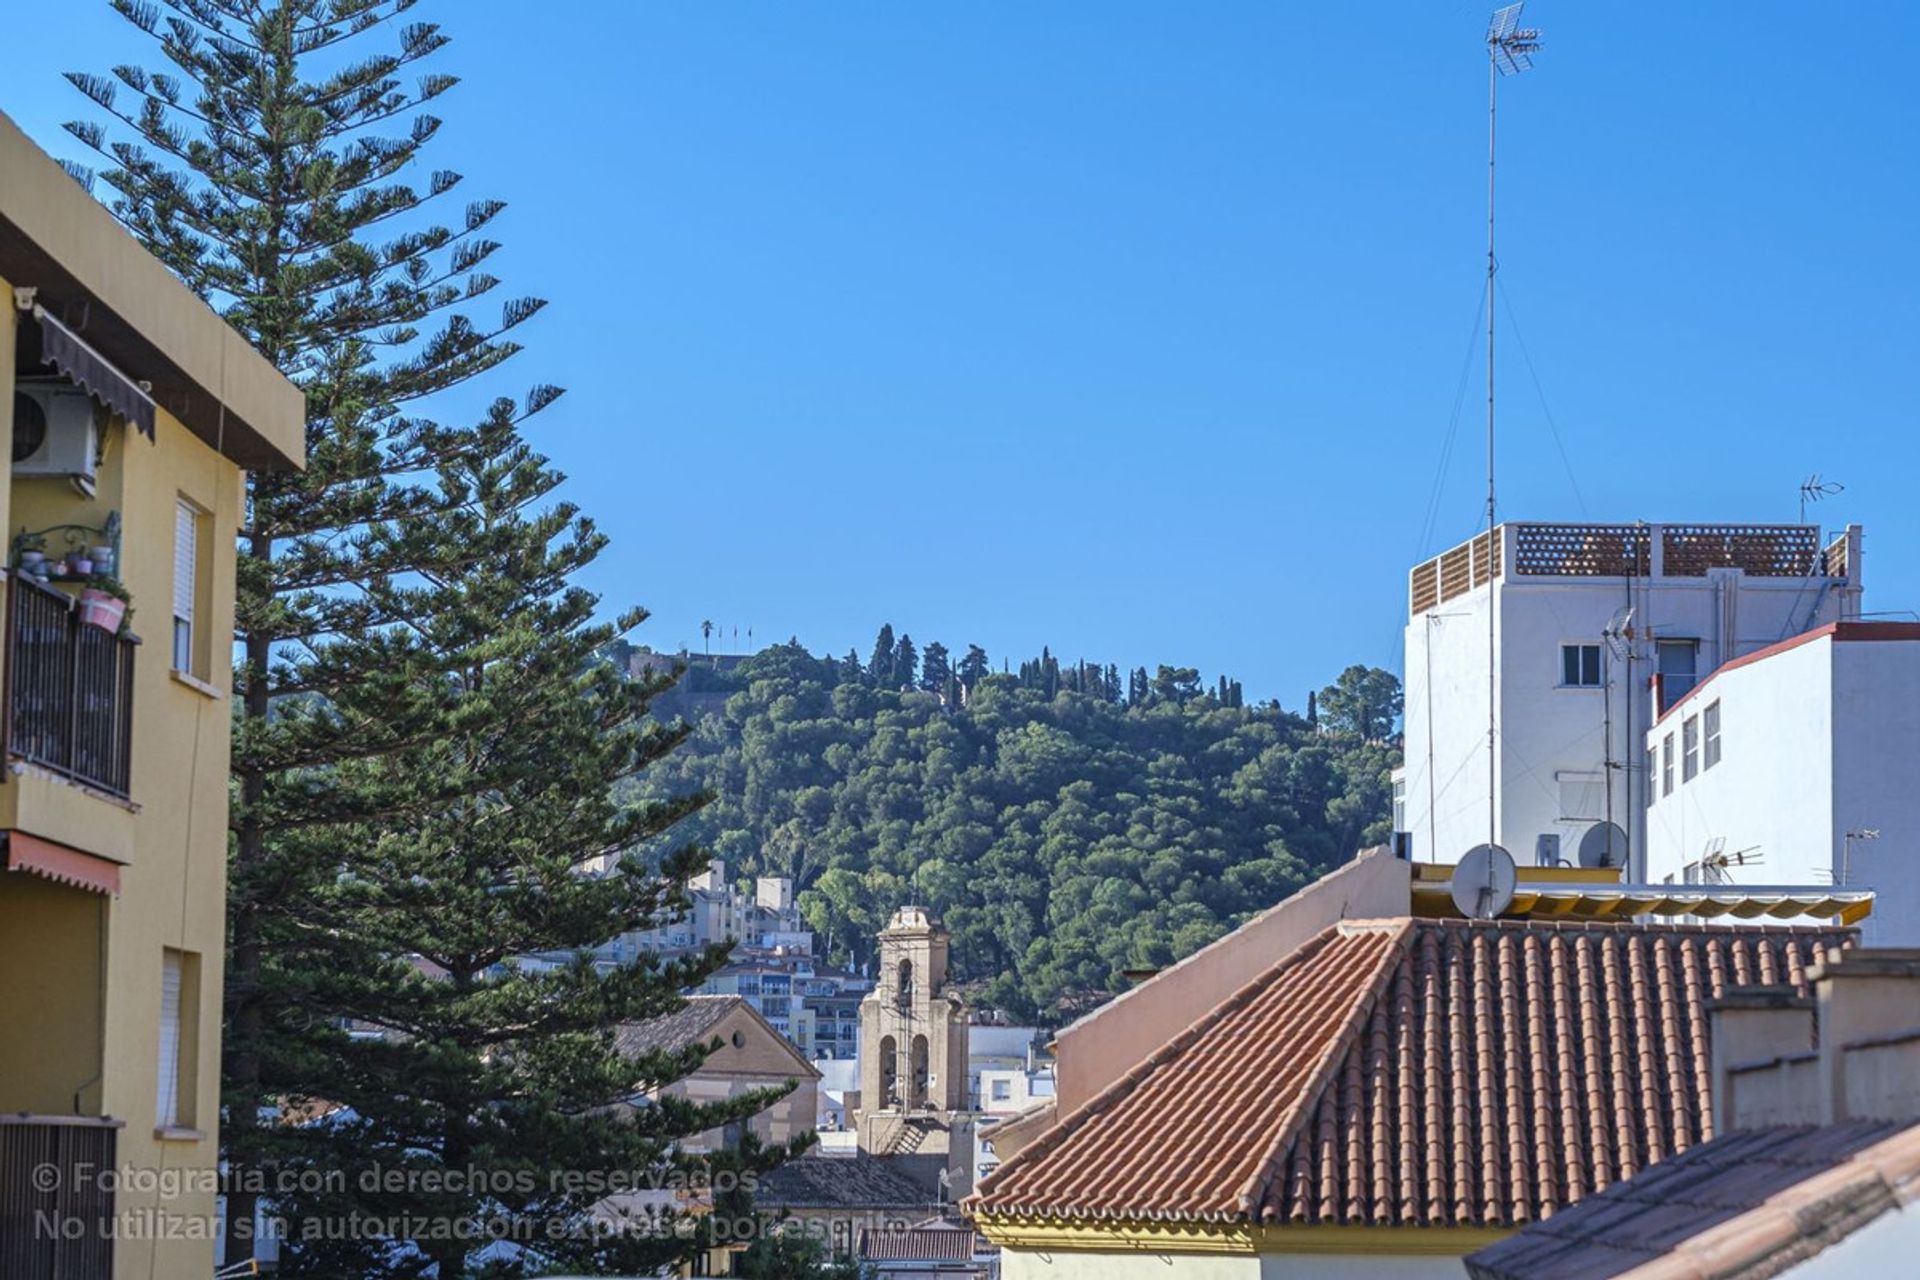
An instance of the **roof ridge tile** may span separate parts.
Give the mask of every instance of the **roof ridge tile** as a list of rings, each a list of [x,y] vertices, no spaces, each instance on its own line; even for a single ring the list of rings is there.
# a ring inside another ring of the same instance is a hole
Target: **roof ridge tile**
[[[1303,1119],[1314,1113],[1339,1068],[1353,1051],[1360,1031],[1371,1016],[1414,933],[1412,919],[1401,918],[1392,930],[1380,926],[1389,922],[1342,922],[1335,927],[1344,938],[1374,933],[1390,933],[1392,945],[1382,951],[1351,1009],[1332,1039],[1328,1040],[1318,1064],[1282,1117],[1265,1156],[1238,1196],[1240,1212],[1257,1214],[1269,1188],[1282,1169],[1293,1144],[1298,1140]],[[1348,924],[1360,925],[1350,932]]]

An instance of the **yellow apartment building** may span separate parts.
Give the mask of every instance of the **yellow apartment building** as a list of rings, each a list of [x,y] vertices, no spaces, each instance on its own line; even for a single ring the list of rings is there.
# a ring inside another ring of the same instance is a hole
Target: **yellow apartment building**
[[[204,1280],[211,1275],[231,712],[229,658],[244,468],[300,468],[304,455],[303,395],[151,256],[58,165],[0,114],[0,449],[11,449],[10,481],[0,487],[0,526],[7,534],[0,658],[0,1271],[15,1278]],[[132,611],[115,623],[122,592]]]

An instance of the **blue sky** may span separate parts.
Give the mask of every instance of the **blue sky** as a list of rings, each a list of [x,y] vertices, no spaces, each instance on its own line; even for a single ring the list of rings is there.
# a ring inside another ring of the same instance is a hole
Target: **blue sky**
[[[1472,531],[1481,510],[1481,374],[1472,364],[1449,467],[1439,470],[1480,296],[1484,227],[1484,4],[1072,3],[964,4],[425,1],[455,41],[436,61],[465,82],[440,103],[447,126],[428,163],[466,173],[465,193],[506,198],[500,275],[552,303],[492,393],[550,380],[570,389],[535,430],[577,500],[615,539],[590,585],[655,612],[636,640],[700,648],[700,620],[833,650],[867,649],[878,623],[1017,660],[1048,644],[1064,658],[1198,665],[1293,706],[1351,661],[1398,666],[1405,569]],[[1818,28],[1819,8],[1776,2],[1679,6],[1665,36],[1652,8],[1536,0],[1527,16],[1547,33],[1538,71],[1502,87],[1502,282],[1526,348],[1502,341],[1502,510],[1510,518],[1793,520],[1798,481],[1815,470],[1847,485],[1817,515],[1866,523],[1869,610],[1920,609],[1920,519],[1911,500],[1920,399],[1920,173],[1911,141],[1920,118],[1920,5],[1850,4],[1843,34]],[[70,0],[11,31],[3,108],[57,155],[77,154],[58,126],[89,107],[58,75],[155,55],[100,2]]]

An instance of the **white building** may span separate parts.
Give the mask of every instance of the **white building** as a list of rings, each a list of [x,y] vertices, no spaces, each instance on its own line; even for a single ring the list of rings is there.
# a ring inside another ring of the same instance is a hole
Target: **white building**
[[[1861,536],[1855,525],[1825,547],[1816,526],[1507,523],[1464,543],[1412,570],[1405,644],[1405,766],[1395,774],[1396,823],[1416,860],[1452,861],[1490,836],[1524,865],[1609,861],[1626,865],[1630,881],[1646,878],[1642,741],[1657,705],[1676,699],[1721,664],[1828,623],[1859,616]],[[1489,613],[1491,609],[1497,768],[1489,781]]]
[[[1731,661],[1670,705],[1645,735],[1644,767],[1655,780],[1645,817],[1650,878],[1657,881],[1754,885],[1839,883],[1876,890],[1878,905],[1862,925],[1866,945],[1920,946],[1920,732],[1920,623],[1848,622],[1819,628]]]

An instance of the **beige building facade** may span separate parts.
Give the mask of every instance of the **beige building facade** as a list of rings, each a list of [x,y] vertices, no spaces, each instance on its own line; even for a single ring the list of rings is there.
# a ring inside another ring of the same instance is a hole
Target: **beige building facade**
[[[0,115],[0,436],[13,462],[0,494],[0,524],[8,531],[4,616],[4,772],[0,774],[0,973],[0,1274],[202,1280],[212,1272],[231,705],[229,699],[235,558],[246,467],[298,468],[304,457],[303,396],[144,250],[54,162]],[[119,595],[131,598],[127,616],[114,619]]]

